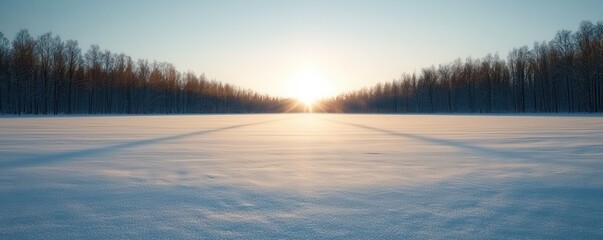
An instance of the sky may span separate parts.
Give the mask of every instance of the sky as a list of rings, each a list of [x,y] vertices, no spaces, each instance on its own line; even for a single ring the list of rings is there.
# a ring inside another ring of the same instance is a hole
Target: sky
[[[204,73],[209,78],[280,97],[292,97],[300,86],[299,80],[305,76],[314,76],[313,84],[301,88],[312,90],[322,97],[353,90],[398,78],[404,73],[420,72],[421,68],[450,62],[458,58],[483,57],[489,53],[498,54],[504,58],[511,49],[525,45],[532,46],[535,41],[550,41],[557,31],[564,29],[575,31],[582,20],[603,21],[603,1],[597,0],[500,0],[439,0],[405,1],[306,0],[302,1],[274,0],[154,1],[116,0],[89,1],[69,0],[38,1],[24,0],[0,0],[0,31],[11,40],[20,29],[27,29],[35,37],[50,31],[65,40],[73,39],[78,41],[84,53],[92,43],[116,53],[124,53],[136,59],[146,59],[173,63],[181,72],[192,71],[198,74]]]

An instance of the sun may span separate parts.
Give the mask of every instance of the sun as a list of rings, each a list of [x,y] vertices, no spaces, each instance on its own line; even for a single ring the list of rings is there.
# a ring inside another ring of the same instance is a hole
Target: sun
[[[331,92],[331,84],[329,80],[325,75],[313,68],[303,68],[296,71],[293,75],[291,79],[290,90],[291,95],[304,104],[309,107],[313,105],[320,99],[328,96]]]
[[[311,106],[316,102],[316,98],[312,96],[299,96],[301,97],[297,97],[297,100],[301,102],[307,106]]]

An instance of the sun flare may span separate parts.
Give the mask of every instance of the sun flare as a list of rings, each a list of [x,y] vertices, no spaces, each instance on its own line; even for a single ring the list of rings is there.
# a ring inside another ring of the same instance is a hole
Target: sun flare
[[[302,103],[309,107],[315,104],[315,102],[331,94],[331,84],[326,76],[320,72],[312,68],[305,68],[301,69],[294,74],[291,79],[290,91],[292,96]]]

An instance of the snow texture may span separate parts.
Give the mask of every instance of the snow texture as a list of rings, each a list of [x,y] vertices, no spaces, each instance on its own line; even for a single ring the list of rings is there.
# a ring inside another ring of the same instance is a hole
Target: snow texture
[[[596,116],[502,116],[280,114],[272,115],[144,116],[0,118],[0,239],[177,239],[252,238],[433,239],[548,239],[552,238],[603,239],[603,118]]]

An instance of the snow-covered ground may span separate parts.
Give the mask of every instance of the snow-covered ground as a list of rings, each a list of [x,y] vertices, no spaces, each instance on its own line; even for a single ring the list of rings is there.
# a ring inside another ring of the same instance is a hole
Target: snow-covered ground
[[[486,239],[603,238],[603,117],[575,116],[496,116],[279,114],[275,115],[256,115],[0,118],[0,239],[121,239],[142,238],[159,239],[192,238],[343,238]]]

